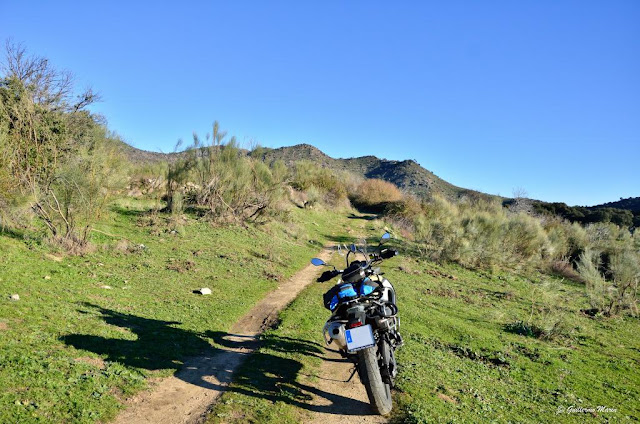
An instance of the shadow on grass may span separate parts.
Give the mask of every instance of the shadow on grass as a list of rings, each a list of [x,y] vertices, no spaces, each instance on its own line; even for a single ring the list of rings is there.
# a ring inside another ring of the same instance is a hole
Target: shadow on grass
[[[5,228],[0,227],[0,235],[4,236],[18,240],[24,240],[27,235],[26,231],[18,230],[17,229]]]
[[[352,213],[347,216],[348,220],[349,219],[372,221],[379,218],[379,216],[374,214],[372,215],[357,215]],[[358,210],[360,211],[359,212],[367,214],[371,213],[372,212]]]
[[[150,370],[176,369],[175,377],[194,385],[222,392],[229,391],[274,402],[279,401],[312,411],[330,414],[371,415],[369,404],[343,396],[327,392],[297,381],[303,367],[302,363],[288,356],[314,356],[327,361],[342,362],[347,360],[324,358],[322,346],[317,343],[269,334],[259,337],[210,331],[202,333],[185,330],[174,327],[178,322],[149,319],[100,307],[89,303],[82,303],[84,314],[99,313],[106,323],[129,330],[137,336],[136,340],[129,340],[82,334],[71,334],[59,338],[65,343],[77,349],[93,352],[101,356],[107,361],[117,362],[135,368]],[[316,396],[329,401],[330,405],[317,405],[310,403]],[[216,342],[216,348],[212,348],[208,338]],[[198,357],[187,359],[190,355],[199,355]]]
[[[106,361],[118,362],[127,366],[149,370],[170,369],[178,369],[181,364],[180,358],[203,351],[210,346],[208,342],[192,332],[173,327],[180,322],[155,320],[118,312],[89,303],[81,303],[87,309],[79,311],[87,315],[97,311],[106,323],[124,329],[128,329],[137,336],[135,340],[130,340],[118,338],[109,338],[93,335],[72,334],[61,337],[62,341],[76,348],[93,352],[103,356]]]
[[[153,213],[154,209],[141,210],[137,209],[132,209],[125,207],[117,205],[112,205],[111,208],[112,211],[120,215],[128,217],[141,217],[149,215]]]

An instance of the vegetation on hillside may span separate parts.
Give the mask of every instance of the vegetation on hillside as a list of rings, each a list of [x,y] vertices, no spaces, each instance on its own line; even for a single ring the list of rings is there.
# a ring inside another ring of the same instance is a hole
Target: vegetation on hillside
[[[576,222],[584,225],[594,223],[605,223],[610,222],[620,226],[628,228],[633,227],[640,227],[640,210],[635,210],[602,206],[594,207],[583,207],[577,206],[571,207],[559,202],[554,203],[550,203],[535,201],[533,205],[535,211],[541,214],[559,216],[571,222]],[[620,203],[620,207],[626,205],[632,208],[631,203],[627,204]]]

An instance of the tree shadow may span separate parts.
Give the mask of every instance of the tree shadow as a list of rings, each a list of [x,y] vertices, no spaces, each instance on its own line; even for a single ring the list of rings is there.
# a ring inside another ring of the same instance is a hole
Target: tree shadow
[[[4,236],[18,240],[24,241],[26,239],[25,238],[29,237],[26,231],[12,228],[7,228],[9,227],[4,228],[0,226],[0,235]]]
[[[355,242],[355,238],[350,236],[346,236],[340,235],[341,236],[329,235],[324,235],[325,238],[330,241],[338,243],[349,243]]]
[[[377,213],[365,210],[362,210],[358,209],[358,212],[365,214],[370,214],[368,215],[357,215],[353,213],[351,213],[346,217],[349,219],[372,221],[381,217]]]
[[[138,337],[134,340],[107,337],[85,334],[71,334],[60,337],[61,341],[77,349],[93,352],[101,356],[107,361],[117,362],[130,367],[149,370],[171,369],[176,370],[175,377],[188,383],[218,391],[230,391],[275,402],[281,401],[308,410],[330,414],[371,415],[369,404],[321,390],[298,381],[304,365],[291,357],[302,356],[314,356],[325,361],[344,362],[348,360],[324,357],[324,348],[316,342],[268,334],[258,337],[214,331],[196,332],[175,327],[179,322],[150,319],[119,312],[89,303],[82,303],[81,313],[89,314],[98,313],[105,322],[116,327],[125,334],[131,332]],[[330,405],[316,405],[311,402],[314,396],[328,400]],[[208,341],[213,340],[215,347]]]
[[[137,336],[135,340],[116,338],[109,338],[101,336],[84,334],[73,334],[60,337],[63,342],[76,348],[93,352],[102,356],[107,361],[117,362],[132,367],[150,370],[167,369],[178,369],[182,363],[181,359],[186,356],[198,353],[210,347],[208,342],[196,334],[173,326],[181,323],[172,321],[165,321],[145,318],[104,308],[84,301],[81,305],[89,310],[80,310],[81,313],[90,314],[97,311],[106,323],[116,326],[124,335],[130,332]]]
[[[149,215],[153,213],[153,209],[142,210],[136,209],[132,209],[125,207],[117,205],[112,205],[111,208],[112,211],[120,215],[128,217],[141,217]]]

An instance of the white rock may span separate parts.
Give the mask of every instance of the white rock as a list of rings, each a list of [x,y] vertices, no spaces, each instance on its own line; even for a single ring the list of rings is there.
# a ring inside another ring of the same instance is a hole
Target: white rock
[[[14,294],[10,296],[10,300],[15,301],[16,301],[20,300],[20,296],[18,294]]]
[[[202,288],[196,291],[199,292],[197,293],[204,295],[211,295],[212,293],[211,289],[209,288]]]
[[[51,276],[47,275],[46,274],[43,278],[46,280],[50,280],[51,278]]]
[[[112,287],[108,285],[102,285],[101,288],[106,289],[112,289]]]

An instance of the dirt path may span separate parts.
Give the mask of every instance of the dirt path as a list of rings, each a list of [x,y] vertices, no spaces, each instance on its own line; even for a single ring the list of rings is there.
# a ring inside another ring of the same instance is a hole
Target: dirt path
[[[313,281],[318,272],[314,266],[309,265],[297,273],[275,291],[271,292],[233,326],[230,334],[223,336],[225,346],[242,346],[237,348],[229,347],[222,349],[213,349],[202,356],[187,360],[181,370],[173,376],[159,381],[149,390],[138,395],[128,401],[128,407],[114,421],[118,424],[132,424],[147,423],[162,424],[197,423],[203,420],[205,414],[218,397],[227,389],[234,372],[247,356],[258,346],[251,342],[275,321],[278,312],[292,301],[302,289]],[[331,254],[331,250],[325,250],[318,256],[327,262]]]
[[[350,381],[347,381],[352,374],[354,369],[353,363],[342,358],[336,351],[327,349],[324,356],[325,360],[316,375],[308,377],[306,384],[317,388],[310,403],[319,408],[311,408],[311,418],[309,422],[315,424],[351,424],[360,423],[367,424],[388,422],[384,417],[372,414],[365,388],[361,383],[356,373]],[[340,399],[340,402],[332,402],[332,399]],[[316,393],[322,393],[321,397]]]

